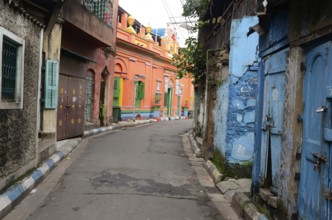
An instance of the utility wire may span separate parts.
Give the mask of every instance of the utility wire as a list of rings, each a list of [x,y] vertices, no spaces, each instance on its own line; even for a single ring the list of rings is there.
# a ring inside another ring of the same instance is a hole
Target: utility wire
[[[189,17],[185,16],[184,15],[186,22],[187,23],[188,23],[187,20],[187,18],[193,27],[194,25],[192,21],[191,21]],[[184,7],[184,5],[183,0],[180,0],[180,2],[182,6],[183,9]]]
[[[168,15],[172,25],[174,28],[179,30],[179,32],[184,39],[185,39],[185,38],[180,28],[177,24],[174,25],[173,22],[176,23],[175,20],[173,19],[174,21],[172,21],[173,16],[171,10],[170,10],[168,5],[166,1],[162,0],[162,2],[166,11],[167,15]],[[175,25],[179,27],[177,29],[175,26]]]

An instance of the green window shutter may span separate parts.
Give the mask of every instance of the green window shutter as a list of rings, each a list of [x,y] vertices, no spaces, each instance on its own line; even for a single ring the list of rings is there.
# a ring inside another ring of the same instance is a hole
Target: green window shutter
[[[113,97],[115,98],[119,98],[120,94],[120,84],[119,86],[120,82],[120,79],[118,78],[114,78],[114,92]]]
[[[54,109],[57,107],[58,89],[58,62],[56,61],[47,60],[46,66],[45,85],[45,109]]]
[[[139,99],[139,95],[140,91],[139,93],[140,89],[140,83],[139,82],[135,82],[135,89],[136,93],[135,96],[137,101]]]
[[[139,85],[139,100],[143,100],[144,98],[145,87],[145,83],[144,82],[140,82]]]

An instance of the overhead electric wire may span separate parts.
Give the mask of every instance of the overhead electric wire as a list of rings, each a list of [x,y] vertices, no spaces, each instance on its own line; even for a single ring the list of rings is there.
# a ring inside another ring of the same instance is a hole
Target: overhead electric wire
[[[187,18],[193,27],[194,27],[194,25],[192,21],[191,21],[189,17],[185,16],[184,15],[186,22],[187,23],[188,23],[187,20]],[[183,0],[180,0],[180,2],[182,6],[183,9],[184,7],[184,5]]]
[[[185,39],[185,37],[182,32],[180,28],[177,24],[175,24],[178,28],[175,27],[173,23],[177,23],[175,21],[173,18],[174,21],[172,21],[173,16],[171,10],[170,10],[168,5],[167,2],[167,1],[162,0],[162,2],[166,11],[167,15],[168,15],[172,25],[174,28],[179,30],[179,32],[184,39]]]

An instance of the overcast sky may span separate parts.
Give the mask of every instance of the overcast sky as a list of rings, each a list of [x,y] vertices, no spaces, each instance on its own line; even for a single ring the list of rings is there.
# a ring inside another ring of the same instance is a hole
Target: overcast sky
[[[127,11],[131,15],[141,23],[145,25],[151,24],[152,28],[162,28],[166,27],[167,23],[172,23],[186,20],[182,16],[182,2],[185,2],[185,0],[119,0],[119,5]],[[183,46],[185,40],[188,36],[186,29],[178,27],[180,25],[171,24],[171,27],[176,29],[178,33],[179,40],[180,46]]]

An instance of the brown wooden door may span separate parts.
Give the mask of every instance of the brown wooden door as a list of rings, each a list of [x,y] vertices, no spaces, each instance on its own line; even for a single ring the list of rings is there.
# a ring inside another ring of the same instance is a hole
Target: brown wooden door
[[[63,139],[66,138],[67,122],[66,124],[67,110],[68,112],[67,106],[68,108],[67,104],[68,100],[66,99],[68,98],[67,93],[68,77],[66,76],[60,75],[59,80],[58,99],[57,118],[57,140]]]
[[[79,78],[60,75],[59,92],[58,121],[57,140],[73,137],[79,136],[83,135],[84,131],[84,119],[85,97],[85,80]]]

